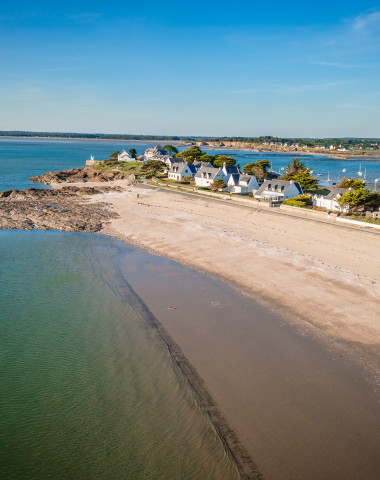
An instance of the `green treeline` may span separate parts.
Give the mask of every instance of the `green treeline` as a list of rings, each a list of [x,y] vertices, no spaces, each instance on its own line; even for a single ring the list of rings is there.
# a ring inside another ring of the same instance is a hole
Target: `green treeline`
[[[57,137],[61,138],[78,139],[82,138],[89,139],[118,140],[122,140],[131,141],[135,140],[146,141],[170,141],[193,142],[199,141],[224,142],[265,143],[277,145],[283,145],[283,144],[312,147],[321,146],[329,147],[330,145],[339,146],[350,148],[369,148],[376,149],[380,148],[380,139],[371,138],[286,138],[269,136],[249,137],[234,137],[178,136],[142,135],[116,134],[89,133],[45,132],[11,131],[0,131],[0,136],[17,137],[41,137],[50,138]]]

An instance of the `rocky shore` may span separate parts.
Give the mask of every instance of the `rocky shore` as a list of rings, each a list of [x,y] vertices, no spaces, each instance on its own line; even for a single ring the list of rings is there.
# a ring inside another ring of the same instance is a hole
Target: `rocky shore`
[[[77,168],[54,172],[48,172],[40,176],[34,176],[28,179],[35,183],[40,183],[48,185],[52,184],[69,182],[67,183],[86,182],[102,182],[125,179],[125,175],[121,172],[104,172],[96,170],[92,167],[85,167],[83,168]]]
[[[105,203],[89,203],[84,196],[119,190],[119,187],[104,186],[95,188],[88,187],[65,186],[59,190],[37,189],[33,188],[25,190],[11,190],[0,192],[0,229],[14,229],[31,230],[35,229],[48,230],[53,229],[65,231],[98,232],[104,223],[117,216]]]

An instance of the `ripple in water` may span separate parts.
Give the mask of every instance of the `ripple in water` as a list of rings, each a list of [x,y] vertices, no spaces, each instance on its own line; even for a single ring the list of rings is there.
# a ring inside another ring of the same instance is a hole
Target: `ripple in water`
[[[50,232],[34,232],[2,231],[0,235],[0,370],[2,388],[0,402],[1,431],[0,436],[0,477],[6,479],[51,479],[174,480],[239,479],[235,465],[226,452],[206,414],[200,409],[186,380],[173,363],[164,344],[153,330],[118,296],[113,275],[113,267],[121,255],[128,255],[128,247],[112,239],[93,235]]]

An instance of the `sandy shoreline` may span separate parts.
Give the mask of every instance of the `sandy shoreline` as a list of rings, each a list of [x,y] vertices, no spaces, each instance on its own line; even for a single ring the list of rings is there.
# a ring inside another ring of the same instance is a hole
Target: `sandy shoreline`
[[[227,431],[220,430],[240,464],[245,466],[248,478],[258,478],[258,471],[264,473],[264,478],[325,479],[330,472],[333,479],[362,478],[359,470],[361,459],[366,462],[366,478],[375,478],[378,465],[373,449],[376,442],[374,407],[374,372],[380,365],[380,329],[379,304],[380,282],[379,235],[307,219],[274,214],[258,208],[248,208],[139,185],[120,192],[97,195],[90,201],[107,202],[119,215],[102,232],[211,274],[243,290],[248,296],[230,302],[222,300],[223,315],[215,316],[210,304],[209,287],[205,293],[194,284],[189,285],[189,294],[173,295],[180,286],[166,277],[160,282],[153,282],[153,273],[141,265],[131,287],[142,299],[149,298],[148,306],[162,329],[162,335],[173,347],[173,356],[190,380],[198,377],[204,391],[196,392],[204,399],[209,393],[216,412],[220,412]],[[250,318],[251,297],[257,300],[255,309],[263,314]],[[365,432],[367,437],[359,450],[353,440]],[[168,316],[168,304],[180,307]],[[216,299],[223,287],[219,286],[212,294]],[[203,311],[200,306],[202,297],[205,303]],[[336,427],[330,432],[328,427],[335,423]],[[218,427],[218,419],[210,416]],[[182,277],[179,284],[187,284]],[[369,366],[368,374],[362,366]]]
[[[379,354],[380,338],[379,304],[380,282],[379,233],[358,230],[342,229],[335,225],[307,219],[274,214],[259,208],[247,208],[237,205],[231,205],[199,197],[195,198],[161,189],[153,189],[137,186],[120,193],[111,193],[95,197],[92,201],[106,201],[120,214],[102,231],[178,261],[222,277],[228,282],[238,285],[255,296],[273,300],[293,313],[305,325],[312,325],[320,332],[338,340],[343,340],[354,345],[360,345]]]

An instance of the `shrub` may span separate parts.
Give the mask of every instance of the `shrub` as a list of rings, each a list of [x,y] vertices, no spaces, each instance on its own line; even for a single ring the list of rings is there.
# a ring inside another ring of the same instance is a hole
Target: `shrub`
[[[292,206],[298,207],[302,207],[302,208],[313,205],[312,204],[312,200],[310,196],[304,194],[293,198],[285,200],[282,204]]]

